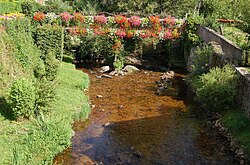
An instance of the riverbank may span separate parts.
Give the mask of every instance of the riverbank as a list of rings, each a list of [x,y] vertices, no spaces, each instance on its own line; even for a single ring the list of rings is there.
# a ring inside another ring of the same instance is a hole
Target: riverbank
[[[0,153],[2,154],[0,158],[0,164],[52,164],[53,157],[71,144],[70,141],[73,134],[72,125],[75,120],[81,120],[87,117],[90,110],[87,96],[82,93],[84,89],[88,88],[89,82],[88,76],[80,71],[76,70],[73,64],[62,62],[62,63],[59,69],[58,80],[58,85],[56,88],[56,100],[53,105],[53,111],[47,115],[40,115],[39,117],[28,120],[17,121],[9,120],[0,114]]]

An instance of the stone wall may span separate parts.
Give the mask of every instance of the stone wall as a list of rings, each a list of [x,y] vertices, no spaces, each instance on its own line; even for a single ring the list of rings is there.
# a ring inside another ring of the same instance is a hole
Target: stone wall
[[[225,53],[225,60],[226,60],[233,63],[234,65],[239,66],[239,64],[241,64],[243,60],[243,50],[235,44],[223,36],[208,28],[200,25],[197,25],[197,30],[196,34],[201,37],[202,40],[206,43],[212,42],[216,42],[220,44],[224,53]]]
[[[237,98],[239,102],[242,107],[246,112],[248,117],[250,117],[250,72],[246,72],[248,71],[244,68],[240,67],[236,67],[237,71],[239,72],[241,77],[240,78],[240,82],[238,87],[238,91]]]

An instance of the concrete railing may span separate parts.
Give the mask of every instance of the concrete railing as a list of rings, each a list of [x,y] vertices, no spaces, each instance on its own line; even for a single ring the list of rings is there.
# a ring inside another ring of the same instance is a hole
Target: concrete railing
[[[236,67],[237,71],[239,72],[241,77],[240,78],[240,82],[238,88],[237,98],[239,102],[239,103],[246,112],[249,118],[250,116],[250,72],[249,72],[244,68],[240,67]]]
[[[238,66],[242,63],[243,59],[243,50],[238,46],[231,41],[227,39],[223,36],[208,28],[200,25],[197,25],[197,30],[196,34],[201,37],[202,40],[206,43],[213,42],[211,41],[217,42],[221,45],[222,49],[225,54],[225,55],[224,59],[232,63],[237,66]]]

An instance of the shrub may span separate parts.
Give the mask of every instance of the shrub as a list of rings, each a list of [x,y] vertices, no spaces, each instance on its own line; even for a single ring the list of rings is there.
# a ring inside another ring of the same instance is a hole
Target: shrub
[[[216,67],[210,70],[209,73],[201,75],[198,81],[200,81],[200,82],[196,90],[197,94],[197,100],[204,104],[205,108],[209,110],[217,111],[221,111],[226,109],[233,105],[233,102],[235,98],[236,94],[236,89],[238,77],[235,70],[232,66],[228,65],[226,65],[222,68],[220,68]]]
[[[191,72],[192,75],[199,75],[203,73],[206,73],[209,69],[209,59],[213,52],[213,50],[211,46],[209,45],[204,45],[200,47],[198,45],[196,51],[193,53],[195,53],[193,59],[194,59]]]
[[[50,112],[53,104],[55,100],[56,96],[55,97],[56,93],[55,91],[56,85],[58,83],[54,82],[45,80],[41,80],[37,82],[36,87],[36,95],[35,106],[35,110],[34,110],[36,114],[40,114],[42,111],[42,113],[46,113]]]
[[[41,6],[39,3],[35,2],[24,2],[21,4],[22,12],[27,16],[32,17],[35,12],[38,11],[40,11],[38,10],[42,7]]]
[[[106,59],[106,60],[114,56],[112,50],[113,42],[108,36],[104,35],[97,36],[93,36],[89,35],[91,36],[85,36],[81,37],[81,43],[79,47],[78,47],[75,55],[77,60],[80,60],[88,58],[89,59],[97,59],[99,60]]]
[[[45,59],[47,54],[50,52],[52,52],[55,56],[57,59],[61,59],[61,43],[62,27],[58,25],[53,25],[47,24],[43,26],[39,26],[36,30],[34,34],[35,42],[39,49],[40,48],[42,52],[42,59]]]
[[[57,60],[52,52],[48,52],[48,53],[45,59],[44,60],[45,69],[46,73],[45,74],[46,78],[48,81],[52,81],[55,80],[55,79],[57,75],[58,68],[60,63],[59,60]]]
[[[10,102],[11,110],[12,113],[14,118],[23,117],[29,117],[34,113],[35,97],[35,88],[32,81],[29,80],[25,78],[20,78],[14,82],[11,88],[9,102]]]
[[[1,2],[0,0],[0,14],[5,14],[17,12],[22,12],[21,3],[23,2]]]
[[[17,18],[19,19],[6,20],[4,23],[5,28],[6,26],[6,31],[11,39],[11,42],[14,48],[14,50],[16,50],[13,54],[13,55],[27,70],[28,71],[32,71],[33,67],[33,66],[36,62],[36,59],[40,57],[40,52],[35,45],[34,42],[32,35],[32,29],[31,24],[28,18]]]

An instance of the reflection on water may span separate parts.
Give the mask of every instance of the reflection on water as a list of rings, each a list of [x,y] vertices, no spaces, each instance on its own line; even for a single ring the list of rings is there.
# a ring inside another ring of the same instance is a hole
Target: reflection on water
[[[238,164],[230,155],[225,140],[218,135],[217,132],[208,127],[204,121],[202,111],[193,105],[187,95],[187,90],[183,80],[184,75],[177,74],[173,83],[172,93],[159,96],[155,94],[156,85],[155,83],[159,78],[161,73],[157,72],[141,72],[122,77],[115,77],[111,79],[97,79],[94,75],[90,74],[91,78],[90,97],[91,101],[96,107],[92,109],[92,113],[88,121],[75,124],[75,130],[76,134],[72,140],[72,146],[64,151],[63,153],[58,155],[54,161],[55,164],[103,164],[152,164],[159,165],[172,164],[176,165],[191,164]],[[102,95],[104,98],[97,98],[96,95]]]

